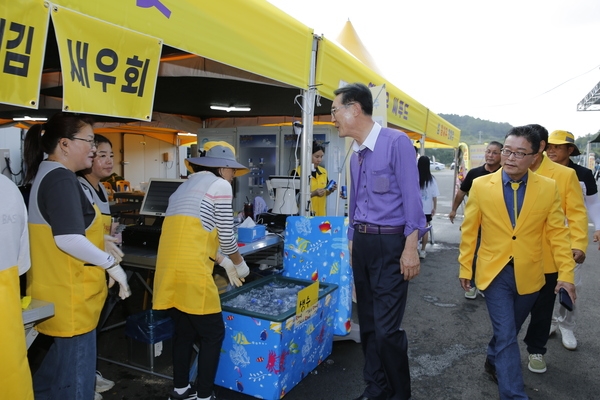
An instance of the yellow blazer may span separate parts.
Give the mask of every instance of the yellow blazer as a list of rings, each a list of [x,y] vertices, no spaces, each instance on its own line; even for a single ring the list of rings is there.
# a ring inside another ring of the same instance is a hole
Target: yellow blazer
[[[560,199],[555,181],[529,171],[524,201],[514,230],[503,198],[502,169],[494,173],[474,180],[469,199],[465,208],[465,216],[461,228],[462,236],[459,248],[460,278],[470,279],[472,275],[472,263],[476,248],[478,231],[481,226],[481,242],[478,250],[475,280],[477,288],[485,290],[505,266],[510,259],[514,257],[514,265],[516,285],[519,294],[529,294],[540,290],[545,282],[542,258],[542,244],[545,236],[552,246],[555,262],[559,271],[559,280],[573,283],[575,265],[572,257],[569,232],[565,224],[565,216],[560,206]]]
[[[555,163],[546,156],[544,156],[540,165],[535,173],[545,177],[553,179],[556,182],[561,202],[561,208],[565,214],[570,233],[571,248],[582,250],[585,254],[588,243],[588,218],[582,191],[575,171],[571,168]],[[552,248],[548,240],[545,240],[543,248],[544,273],[556,273],[558,269],[554,261]]]

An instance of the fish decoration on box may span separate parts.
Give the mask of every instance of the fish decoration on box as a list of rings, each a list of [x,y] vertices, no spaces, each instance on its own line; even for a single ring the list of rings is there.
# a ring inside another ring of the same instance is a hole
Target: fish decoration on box
[[[224,305],[222,314],[227,330],[223,344],[217,372],[215,379],[215,384],[243,394],[269,400],[277,400],[284,396],[316,367],[331,354],[333,339],[335,306],[337,302],[338,288],[334,285],[322,284],[317,305],[317,312],[300,325],[295,325],[296,315],[276,320],[269,320],[268,316],[261,317],[259,313],[251,313],[244,310],[233,312]],[[285,276],[276,279],[296,281]],[[307,286],[312,283],[308,280],[303,280]],[[235,290],[244,290],[245,285]]]
[[[348,254],[348,241],[347,237],[348,223],[348,218],[335,216],[315,217],[292,216],[287,218],[285,234],[283,261],[283,275],[288,277],[330,283],[338,284],[338,303],[334,307],[334,334],[341,336],[349,335],[349,331],[346,327],[346,321],[352,317],[352,291],[353,279]]]

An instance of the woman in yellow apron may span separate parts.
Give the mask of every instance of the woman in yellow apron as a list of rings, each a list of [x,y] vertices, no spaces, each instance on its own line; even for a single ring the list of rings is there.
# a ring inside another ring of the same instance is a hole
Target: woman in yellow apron
[[[326,169],[320,166],[323,160],[325,152],[325,147],[313,141],[312,150],[312,162],[314,169],[311,173],[310,181],[311,199],[311,215],[318,216],[326,216],[326,198],[337,189],[337,185],[334,185],[330,190],[326,189],[329,182]],[[300,166],[291,174],[295,176],[301,174],[301,168]]]
[[[95,135],[94,138],[97,147],[91,168],[77,172],[78,179],[84,188],[84,190],[88,190],[92,197],[94,202],[100,210],[104,231],[105,246],[111,249],[110,254],[116,253],[120,257],[124,256],[121,250],[117,245],[118,239],[111,236],[112,220],[109,201],[109,196],[105,188],[101,182],[102,179],[107,178],[112,175],[114,154],[112,148],[112,144],[109,139],[101,135]],[[97,371],[95,389],[96,393],[101,393],[109,390],[114,386],[114,382],[105,378]],[[94,400],[98,400],[103,397],[97,394]]]
[[[75,174],[79,170],[90,168],[95,155],[96,145],[92,128],[93,121],[88,117],[75,114],[57,113],[47,123],[30,128],[26,135],[24,143],[24,157],[27,173],[24,181],[32,183],[29,201],[29,226],[31,257],[31,267],[27,274],[27,294],[33,298],[54,303],[55,316],[37,325],[38,331],[55,339],[33,378],[34,393],[37,400],[52,399],[89,400],[94,398],[96,355],[96,326],[107,293],[105,273],[120,284],[120,296],[125,299],[130,293],[125,272],[118,264],[119,258],[105,251],[104,228],[98,207],[93,202],[92,198],[85,193]],[[47,159],[43,160],[44,153],[48,154]]]
[[[0,320],[2,324],[0,331],[0,353],[2,357],[0,364],[0,399],[17,399],[34,400],[31,375],[28,360],[21,305],[19,276],[27,271],[30,267],[30,259],[28,229],[27,224],[27,211],[21,194],[14,183],[4,176],[0,174],[0,192],[2,196],[0,203],[0,214],[4,217],[0,227],[0,294]]]
[[[250,272],[239,251],[233,229],[232,190],[233,177],[246,174],[250,170],[237,162],[234,149],[229,143],[221,142],[205,142],[203,156],[185,159],[188,168],[193,174],[171,195],[162,228],[157,258],[153,297],[153,308],[159,310],[170,309],[170,315],[174,322],[173,371],[174,390],[169,395],[169,400],[192,399],[211,399],[213,387],[225,331],[218,291],[212,275],[218,249],[226,256],[220,263],[225,269],[231,283],[240,287],[241,281]],[[189,383],[189,368],[195,339],[201,341],[197,377],[193,387]]]

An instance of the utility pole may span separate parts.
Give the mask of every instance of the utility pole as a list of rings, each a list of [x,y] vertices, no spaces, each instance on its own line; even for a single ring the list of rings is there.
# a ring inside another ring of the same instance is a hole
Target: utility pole
[[[479,133],[479,137],[478,144],[481,144],[482,142],[482,137],[481,139],[482,131],[477,132]]]

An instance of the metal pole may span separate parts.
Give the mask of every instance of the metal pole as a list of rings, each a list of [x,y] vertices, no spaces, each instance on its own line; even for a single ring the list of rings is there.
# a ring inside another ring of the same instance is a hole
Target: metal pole
[[[310,186],[309,176],[311,169],[312,153],[310,150],[313,138],[313,127],[315,100],[316,94],[315,83],[316,69],[317,37],[314,37],[311,55],[308,90],[303,90],[302,112],[304,129],[304,135],[302,135],[301,161],[300,196],[299,215],[305,216],[309,216]]]

